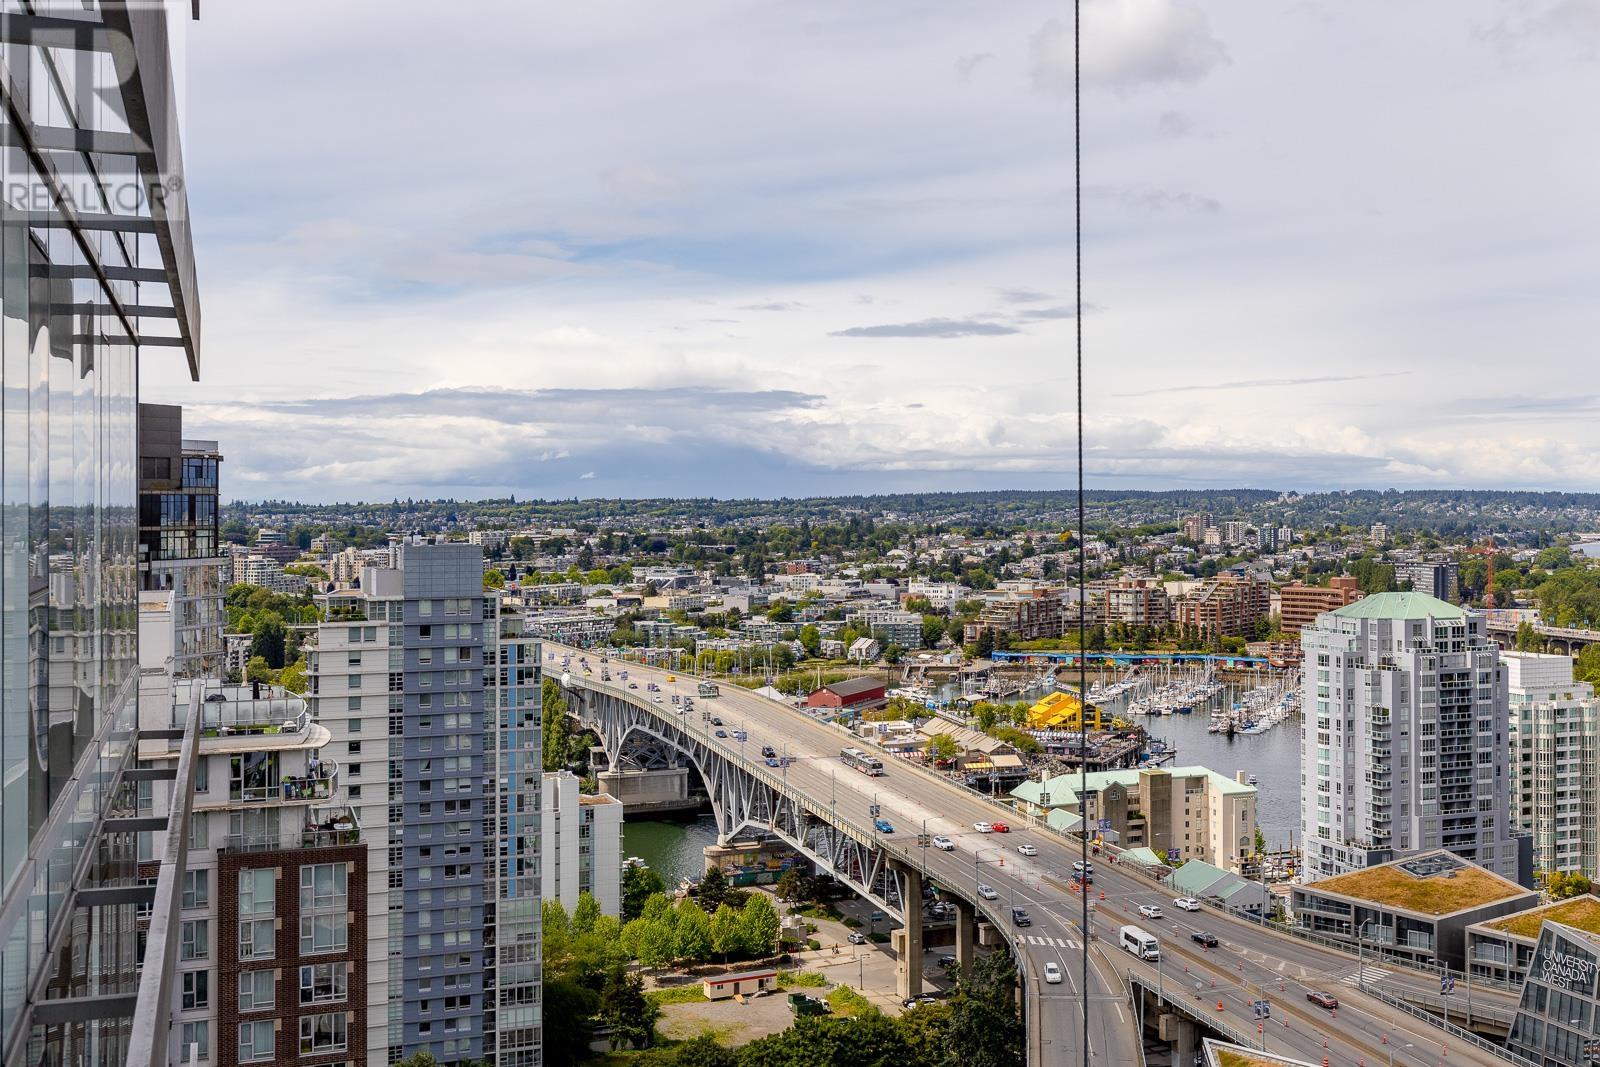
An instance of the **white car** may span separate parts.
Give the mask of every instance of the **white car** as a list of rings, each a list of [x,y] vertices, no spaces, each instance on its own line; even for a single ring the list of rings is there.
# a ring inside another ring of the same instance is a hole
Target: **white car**
[[[1051,984],[1058,984],[1062,982],[1063,978],[1062,971],[1058,964],[1052,961],[1045,964],[1044,971],[1044,981]]]
[[[993,900],[997,899],[998,895],[995,889],[987,884],[979,883],[977,886],[978,895],[982,898],[988,900]]]
[[[973,823],[973,831],[984,834],[988,834],[993,832],[993,827],[991,823],[982,821]]]
[[[1024,843],[1017,846],[1018,853],[1025,856],[1033,857],[1038,855],[1038,851],[1035,845]]]
[[[955,847],[954,843],[949,837],[942,835],[937,835],[932,838],[932,844],[934,848],[944,851],[954,851]]]
[[[1184,897],[1182,898],[1177,898],[1172,902],[1179,908],[1188,912],[1196,912],[1201,910],[1202,906],[1201,902],[1197,899],[1192,897]]]
[[[1139,911],[1142,916],[1153,919],[1159,919],[1163,917],[1162,909],[1159,905],[1149,904],[1139,905]]]

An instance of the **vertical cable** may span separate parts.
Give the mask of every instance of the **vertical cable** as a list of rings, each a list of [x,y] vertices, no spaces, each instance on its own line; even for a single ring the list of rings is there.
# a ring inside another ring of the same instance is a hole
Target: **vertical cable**
[[[1074,39],[1073,91],[1074,113],[1075,297],[1077,407],[1076,411],[1077,461],[1078,649],[1078,682],[1080,701],[1080,810],[1082,814],[1081,848],[1084,871],[1088,871],[1090,826],[1087,819],[1088,703],[1087,696],[1085,500],[1084,489],[1083,314],[1082,283],[1081,82],[1081,0],[1074,0]],[[1082,879],[1080,886],[1083,954],[1082,959],[1082,1007],[1083,1067],[1090,1067],[1089,1022],[1089,883]]]

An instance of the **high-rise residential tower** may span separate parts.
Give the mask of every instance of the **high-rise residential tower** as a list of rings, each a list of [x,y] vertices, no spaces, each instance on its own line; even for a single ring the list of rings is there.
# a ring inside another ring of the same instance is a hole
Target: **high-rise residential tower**
[[[224,597],[219,510],[219,470],[222,459],[216,441],[183,438],[181,406],[139,404],[139,543],[141,590],[171,590],[176,631],[173,670],[179,678],[216,677],[223,665]]]
[[[1513,758],[1513,813],[1520,830],[1532,836],[1534,869],[1544,872],[1579,873],[1600,879],[1600,806],[1600,707],[1591,684],[1574,680],[1571,656],[1509,652],[1500,654],[1507,673]]]
[[[0,152],[0,367],[0,743],[0,1060],[9,1064],[119,1062],[136,1044],[133,1003],[140,977],[140,905],[166,898],[137,883],[137,840],[165,820],[139,809],[132,775],[138,692],[138,390],[143,360],[185,360],[198,378],[200,322],[183,168],[173,42],[191,7],[109,0],[94,4],[6,2],[0,5],[4,147]],[[170,976],[166,915],[152,915],[145,970],[158,985]],[[171,867],[161,875],[173,886],[182,872]]]
[[[1310,880],[1386,862],[1402,854],[1443,847],[1511,879],[1527,879],[1510,816],[1510,753],[1505,673],[1481,617],[1422,593],[1382,593],[1321,615],[1301,632],[1305,677],[1302,753],[1302,826],[1305,874]]]
[[[364,568],[359,588],[335,591],[322,598],[327,614],[308,658],[313,719],[329,731],[329,747],[369,851],[367,871],[367,1064],[383,1064],[426,1050],[443,1063],[486,1059],[500,1067],[536,1067],[541,1056],[539,902],[541,754],[538,643],[522,633],[521,621],[484,592],[481,547],[472,545],[408,543],[397,548],[396,568]]]

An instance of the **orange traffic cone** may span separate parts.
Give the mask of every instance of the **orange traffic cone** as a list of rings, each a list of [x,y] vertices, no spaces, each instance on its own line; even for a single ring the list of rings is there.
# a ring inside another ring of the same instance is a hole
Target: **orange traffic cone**
[[[1382,1036],[1381,1034],[1380,1044],[1384,1045],[1388,1045],[1388,1035],[1386,1031]]]
[[[1219,1012],[1223,1012],[1225,1008],[1223,1000],[1219,998],[1216,1010]]]

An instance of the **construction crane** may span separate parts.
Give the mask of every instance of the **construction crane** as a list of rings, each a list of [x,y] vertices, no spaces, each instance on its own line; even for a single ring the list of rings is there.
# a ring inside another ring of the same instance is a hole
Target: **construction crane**
[[[1497,606],[1495,599],[1495,557],[1497,549],[1495,538],[1491,534],[1484,545],[1472,547],[1465,550],[1468,554],[1480,555],[1486,557],[1487,573],[1484,595],[1486,607],[1493,608]]]

